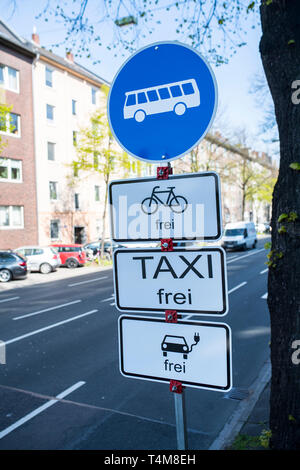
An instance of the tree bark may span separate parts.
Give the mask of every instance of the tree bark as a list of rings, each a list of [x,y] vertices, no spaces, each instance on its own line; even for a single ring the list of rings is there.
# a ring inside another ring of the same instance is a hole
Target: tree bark
[[[270,2],[262,0],[260,8],[263,35],[260,44],[260,51],[264,69],[273,99],[280,140],[280,166],[278,179],[274,189],[272,208],[272,243],[268,282],[268,302],[271,324],[271,357],[272,371],[270,409],[270,427],[272,434],[269,446],[273,449],[300,449],[300,365],[292,360],[294,341],[300,340],[300,185],[300,172],[289,168],[291,163],[300,161],[300,105],[293,104],[291,98],[293,81],[300,77],[300,2],[296,0],[274,0]],[[299,215],[295,222],[284,220],[280,223],[278,219],[281,214],[289,214],[294,211]],[[277,230],[284,225],[286,232]]]

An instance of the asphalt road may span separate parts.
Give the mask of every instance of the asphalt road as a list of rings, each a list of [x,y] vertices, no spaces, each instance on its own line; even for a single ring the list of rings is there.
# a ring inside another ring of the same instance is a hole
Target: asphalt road
[[[176,449],[176,431],[173,395],[166,384],[122,377],[119,371],[118,355],[117,320],[120,314],[114,306],[112,275],[112,269],[107,269],[47,283],[0,291],[0,339],[6,343],[6,364],[0,364],[0,449],[68,449],[169,450]],[[229,297],[229,312],[226,317],[216,318],[201,316],[192,319],[226,322],[232,328],[232,344],[233,386],[248,391],[269,356],[270,329],[266,298],[267,286],[266,252],[263,238],[255,249],[244,252],[231,252],[227,254],[227,266]],[[185,391],[189,449],[208,449],[239,404],[238,400],[229,398],[222,392],[188,388]]]

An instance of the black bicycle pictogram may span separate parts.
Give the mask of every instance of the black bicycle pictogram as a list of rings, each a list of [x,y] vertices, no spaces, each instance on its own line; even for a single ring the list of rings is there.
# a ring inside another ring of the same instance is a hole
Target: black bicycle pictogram
[[[185,197],[179,195],[175,195],[174,190],[175,187],[168,187],[168,189],[159,191],[159,186],[155,186],[152,191],[151,196],[144,199],[141,204],[141,207],[144,213],[148,215],[154,214],[157,211],[159,203],[170,207],[171,210],[175,213],[182,213],[186,210],[188,203]],[[168,194],[166,202],[163,201],[157,194]]]

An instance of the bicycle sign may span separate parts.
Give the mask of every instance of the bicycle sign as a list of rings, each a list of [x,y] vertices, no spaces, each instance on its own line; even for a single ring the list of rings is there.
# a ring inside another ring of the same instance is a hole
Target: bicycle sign
[[[109,193],[111,232],[112,239],[117,242],[146,241],[158,241],[164,238],[171,238],[175,240],[207,240],[216,241],[221,237],[222,231],[221,219],[220,185],[218,175],[213,172],[178,175],[171,175],[168,180],[159,180],[159,186],[157,178],[143,178],[112,181],[109,186]]]
[[[164,204],[164,203],[157,194],[167,194],[167,200],[165,205],[170,207],[171,210],[176,213],[181,213],[185,211],[187,207],[188,203],[186,198],[179,195],[175,196],[174,190],[175,186],[169,187],[165,190],[158,191],[159,186],[155,186],[152,191],[151,196],[144,199],[141,204],[142,211],[146,214],[150,215],[155,213],[157,211],[159,203]]]
[[[213,121],[217,106],[217,84],[212,70],[204,58],[197,51],[186,45],[175,42],[165,41],[149,45],[136,52],[123,64],[113,80],[108,97],[107,113],[111,131],[120,146],[130,155],[138,159],[149,163],[166,162],[179,158],[190,152],[205,136]]]

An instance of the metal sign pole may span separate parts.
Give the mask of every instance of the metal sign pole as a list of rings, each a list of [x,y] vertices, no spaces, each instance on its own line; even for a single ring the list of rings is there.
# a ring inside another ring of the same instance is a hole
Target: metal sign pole
[[[177,450],[187,450],[188,447],[187,442],[186,414],[185,403],[185,397],[184,390],[180,393],[174,393],[175,414],[176,418],[176,422],[177,444]]]

